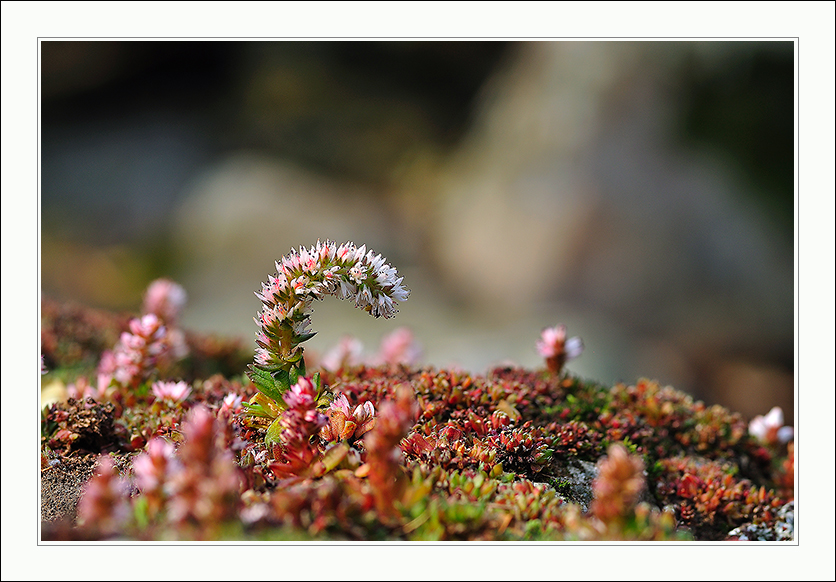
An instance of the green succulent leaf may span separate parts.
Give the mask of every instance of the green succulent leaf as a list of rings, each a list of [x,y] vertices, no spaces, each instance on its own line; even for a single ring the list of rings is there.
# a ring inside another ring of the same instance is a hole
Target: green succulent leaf
[[[269,327],[263,327],[262,330],[264,334],[268,337],[272,339],[280,339],[280,335],[275,332],[274,330]]]
[[[274,378],[282,396],[289,389],[291,385],[289,378],[289,374],[288,371],[284,370],[280,370],[275,373]]]
[[[271,374],[258,368],[252,368],[248,373],[249,377],[260,392],[269,398],[275,401],[280,401],[283,393],[287,390],[287,385],[282,382]],[[278,371],[276,376],[281,376],[282,371]],[[284,372],[285,377],[288,373]]]
[[[265,440],[265,444],[269,446],[273,444],[278,444],[283,427],[280,425],[281,416],[274,420],[268,428],[266,433]]]
[[[58,428],[58,423],[48,419],[49,410],[51,406],[47,405],[42,409],[41,416],[41,429],[42,437],[46,438],[50,438],[55,432]]]
[[[242,402],[242,404],[247,410],[247,414],[254,416],[268,418],[272,418],[273,416],[262,404],[256,403]]]
[[[297,345],[306,341],[310,339],[315,336],[317,332],[309,332],[307,333],[301,334],[295,337],[295,341]]]
[[[149,512],[148,501],[145,496],[140,496],[136,501],[134,505],[134,519],[140,528],[145,528],[149,522]]]
[[[316,391],[316,402],[318,407],[323,408],[327,408],[335,400],[336,394],[328,389],[328,386],[322,382],[319,371],[312,376],[311,381]]]
[[[271,373],[284,369],[286,364],[282,363],[283,364],[271,364],[267,365],[257,364],[252,364],[250,369],[255,368]]]
[[[146,381],[137,386],[134,391],[134,394],[141,397],[149,394],[151,390],[151,381]]]
[[[546,449],[539,452],[535,457],[535,462],[539,464],[546,463],[553,455],[554,451],[550,449]]]
[[[325,473],[332,471],[345,459],[349,451],[349,446],[344,443],[340,443],[335,446],[326,452],[322,459],[322,463]]]
[[[299,377],[304,376],[304,371],[300,371],[298,366],[294,366],[290,368],[288,376],[289,380],[289,385],[294,385],[298,383]],[[304,362],[304,359],[299,361]]]
[[[260,417],[272,420],[279,416],[287,407],[283,399],[277,401],[270,398],[260,391],[255,394],[249,403],[244,404],[247,408],[247,416],[256,417]]]

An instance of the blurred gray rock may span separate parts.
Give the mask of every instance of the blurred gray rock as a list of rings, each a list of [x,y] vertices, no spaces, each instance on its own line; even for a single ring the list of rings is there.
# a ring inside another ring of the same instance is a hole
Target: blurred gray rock
[[[793,259],[791,249],[783,248],[757,208],[745,203],[745,184],[729,165],[704,153],[689,151],[670,134],[676,106],[671,80],[685,58],[694,58],[694,46],[687,43],[621,43],[545,42],[524,44],[517,59],[489,83],[471,133],[434,182],[436,204],[426,211],[430,253],[447,286],[467,308],[490,314],[499,326],[528,320],[533,332],[559,321],[570,322],[570,333],[582,335],[590,349],[577,363],[605,382],[614,371],[626,382],[646,375],[707,397],[707,384],[717,385],[721,370],[733,364],[774,367],[769,361],[791,362],[793,342]],[[770,401],[792,409],[792,376],[785,373],[778,394],[769,394]],[[603,367],[587,363],[592,359],[607,362]]]

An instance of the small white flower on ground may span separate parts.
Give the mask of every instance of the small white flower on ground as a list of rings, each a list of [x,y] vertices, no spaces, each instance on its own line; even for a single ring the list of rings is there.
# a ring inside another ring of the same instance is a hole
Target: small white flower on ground
[[[784,420],[782,408],[776,406],[772,408],[766,416],[758,415],[749,423],[749,430],[750,434],[762,442],[769,444],[784,443],[788,442],[794,438],[794,431],[792,427],[783,425]]]

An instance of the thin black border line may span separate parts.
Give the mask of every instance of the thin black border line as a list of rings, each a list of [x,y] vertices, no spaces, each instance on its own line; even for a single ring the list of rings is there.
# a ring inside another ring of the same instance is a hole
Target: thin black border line
[[[36,82],[36,104],[37,134],[35,158],[37,211],[36,222],[37,239],[36,244],[36,261],[38,265],[37,280],[38,284],[37,301],[37,333],[38,350],[43,358],[42,333],[42,292],[41,241],[42,237],[41,228],[41,136],[41,41],[36,41],[36,49],[35,53],[37,77]],[[38,444],[37,483],[36,491],[38,524],[36,532],[39,547],[42,535],[41,529],[43,524],[42,512],[43,504],[41,492],[42,487],[41,460],[42,451],[41,432],[41,388],[43,380],[43,374],[38,380],[38,386],[35,411],[38,420],[35,440]]]
[[[795,369],[793,433],[794,431],[793,452],[794,489],[793,500],[793,541],[800,547],[797,524],[798,520],[798,506],[796,502],[799,496],[800,476],[796,446],[797,433],[800,427],[798,420],[800,416],[800,362],[801,354],[800,345],[801,341],[800,334],[800,222],[800,152],[801,145],[800,131],[800,38],[796,41],[795,60],[794,91],[795,121],[796,125],[794,133],[794,160],[795,164],[794,181],[795,190],[794,194],[795,202],[795,246],[794,285],[798,287],[794,291],[796,318],[794,325],[795,346],[794,363]]]
[[[38,41],[72,41],[98,39],[102,39],[106,41],[161,40],[186,40],[210,42],[214,40],[266,41],[299,40],[325,41],[330,40],[390,40],[398,42],[444,40],[483,40],[487,42],[511,42],[515,40],[533,42],[552,40],[556,41],[567,40],[592,40],[603,42],[610,40],[634,40],[638,42],[657,40],[676,42],[699,42],[711,40],[725,40],[730,42],[739,41],[759,40],[777,42],[799,40],[798,36],[778,37],[762,37],[758,36],[742,37],[633,37],[629,36],[619,37],[550,37],[546,36],[518,37],[511,36],[507,37],[393,37],[386,36],[370,37],[309,37],[305,36],[295,37],[177,37],[173,36],[159,37],[126,37],[93,36],[89,37],[36,37]]]
[[[242,540],[238,543],[227,543],[233,540],[194,543],[118,541],[99,540],[90,542],[41,540],[41,477],[39,460],[37,481],[38,521],[36,545],[40,547],[56,546],[107,547],[197,547],[220,546],[334,547],[443,547],[476,545],[482,547],[494,546],[533,547],[592,546],[624,547],[762,547],[771,546],[789,548],[800,547],[797,530],[798,516],[797,503],[800,481],[798,455],[794,451],[794,529],[792,542],[724,541],[707,541],[611,543],[615,541],[555,541],[551,542],[525,541],[452,541],[440,543],[403,540],[393,540],[388,543],[370,543],[359,540],[348,540],[342,543],[312,541],[307,543]],[[519,40],[533,42],[549,39],[628,39],[640,42],[650,39],[668,39],[668,37],[411,37],[112,37],[37,37],[37,124],[38,134],[36,158],[37,170],[36,184],[38,203],[37,229],[38,271],[38,339],[40,352],[41,319],[40,314],[41,288],[40,247],[41,239],[40,200],[41,94],[40,42],[52,40],[86,40],[90,39],[129,40],[189,39],[208,42],[214,39],[233,39],[247,41],[295,39],[309,40],[384,39],[401,41],[447,39],[484,39],[497,42]],[[774,42],[790,41],[794,43],[795,123],[794,139],[795,185],[795,266],[794,283],[801,289],[798,281],[800,234],[800,37],[757,37],[705,37],[683,38],[670,37],[671,42],[699,42],[706,39],[733,41],[739,39],[770,40]],[[795,326],[795,367],[796,385],[794,389],[795,404],[794,417],[794,439],[797,440],[800,393],[798,386],[800,374],[800,337],[798,331],[800,323],[800,304],[798,293],[794,292],[796,319]],[[36,399],[38,422],[36,426],[40,425],[40,389]],[[38,436],[38,458],[40,458],[40,436]]]

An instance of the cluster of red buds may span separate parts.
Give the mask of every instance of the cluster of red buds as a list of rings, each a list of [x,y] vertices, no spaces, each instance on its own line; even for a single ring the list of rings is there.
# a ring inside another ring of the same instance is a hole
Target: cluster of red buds
[[[129,324],[130,332],[123,332],[118,343],[112,352],[108,351],[103,354],[99,367],[99,374],[110,376],[121,386],[136,388],[142,381],[150,377],[156,369],[159,360],[170,347],[165,341],[166,329],[161,320],[155,314],[147,314],[139,318],[132,319]]]
[[[519,428],[507,429],[496,435],[490,435],[486,438],[486,442],[489,447],[497,450],[496,460],[501,463],[505,471],[527,474],[539,473],[549,461],[552,456],[553,452],[542,439],[532,434],[529,421]]]

